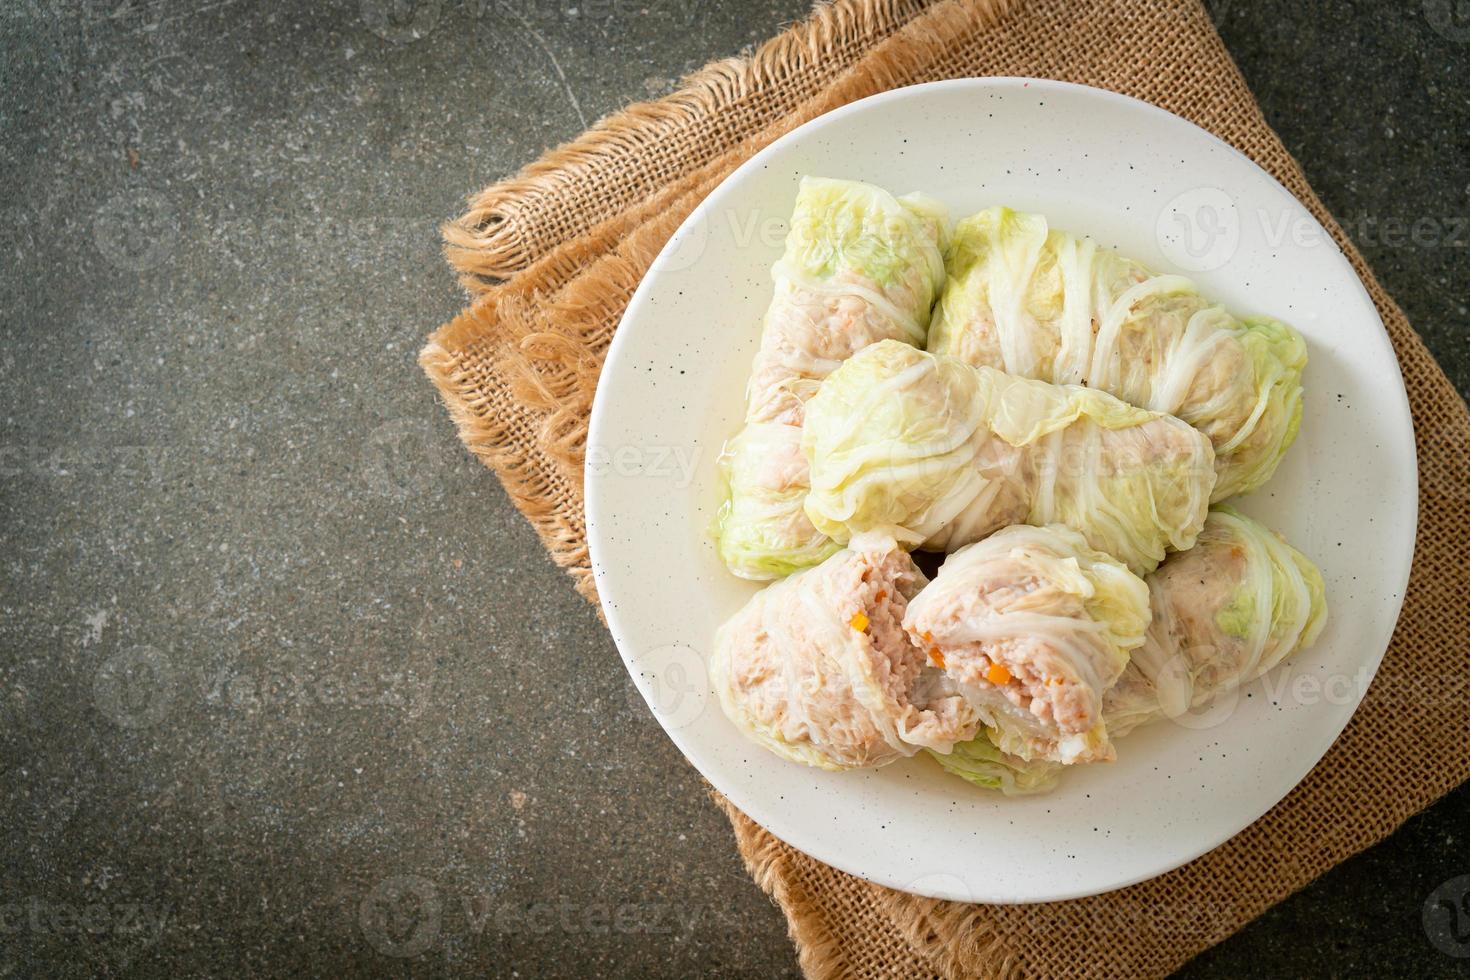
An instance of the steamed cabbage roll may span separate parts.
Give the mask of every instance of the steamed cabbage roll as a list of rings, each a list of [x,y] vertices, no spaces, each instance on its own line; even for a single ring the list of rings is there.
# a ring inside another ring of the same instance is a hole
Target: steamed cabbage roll
[[[809,486],[808,464],[801,450],[801,426],[775,422],[751,422],[726,444],[721,460],[729,496],[717,516],[718,547],[729,570],[743,578],[761,580],[779,578],[795,570],[816,565],[841,548],[828,537],[816,530],[803,510]]]
[[[974,738],[979,722],[974,712],[914,646],[901,626],[908,603],[927,582],[923,574],[892,540],[869,535],[820,564],[763,589],[719,629],[709,667],[711,680],[727,716],[750,738],[783,758],[830,770],[878,767],[928,748],[944,754],[953,744]]]
[[[840,543],[866,530],[881,529],[909,546],[951,551],[1011,524],[1063,524],[1082,533],[1091,547],[1119,558],[1138,575],[1154,569],[1169,549],[1187,550],[1203,524],[1215,476],[1209,439],[1179,419],[1130,406],[1101,391],[1022,379],[886,340],[863,350],[832,374],[807,404],[802,446],[811,469],[806,511],[816,529]]]
[[[1048,792],[1056,786],[1065,767],[1058,763],[1046,761],[1027,761],[1005,753],[996,746],[987,733],[983,732],[974,739],[955,745],[948,754],[928,753],[946,771],[984,789],[998,790],[1009,797]]]
[[[806,463],[799,450],[804,405],[820,382],[851,354],[878,340],[893,339],[922,346],[944,274],[941,239],[947,220],[942,205],[916,194],[896,199],[880,188],[852,181],[804,178],[799,189],[783,256],[772,269],[775,292],[764,318],[761,342],[747,389],[746,429],[727,445],[721,460],[729,495],[716,520],[719,553],[732,572],[748,579],[769,580],[818,563],[840,548],[812,526],[801,508],[807,486]]]
[[[1143,724],[1179,716],[1261,675],[1317,640],[1327,618],[1322,575],[1312,562],[1263,525],[1226,507],[1213,509],[1194,549],[1171,557],[1147,580],[1152,618],[1142,645],[1135,649],[1120,679],[1104,696],[1102,714],[1110,736],[1117,739]],[[998,788],[1010,795],[1044,791],[1054,786],[1063,767],[1049,760],[1027,760],[1000,751],[991,733],[983,731],[974,739],[936,757],[946,770],[985,788]]]
[[[1064,526],[1032,527],[1017,524],[963,548],[946,559],[933,581],[909,604],[903,627],[980,715],[996,748],[1025,761],[1048,760],[1067,764],[1111,760],[1114,754],[1103,714],[1104,696],[1128,667],[1130,651],[1142,644],[1150,618],[1149,588],[1116,559],[1090,548],[1081,534]]]
[[[929,350],[1017,375],[1060,384],[1079,384],[1106,391],[1131,404],[1180,417],[1212,439],[1218,472],[1212,500],[1252,491],[1267,481],[1298,432],[1302,409],[1301,375],[1308,356],[1301,336],[1288,325],[1267,317],[1238,319],[1200,295],[1192,282],[1178,275],[1159,275],[1086,239],[1049,228],[1045,217],[994,207],[958,222],[947,252],[948,278],[929,338]]]
[[[1176,717],[1269,671],[1294,652],[1314,643],[1326,621],[1325,590],[1320,572],[1312,562],[1263,525],[1226,507],[1213,509],[1194,549],[1173,557],[1148,579],[1153,619],[1144,643],[1133,655],[1123,676],[1105,699],[1104,714],[1115,736],[1159,718]]]

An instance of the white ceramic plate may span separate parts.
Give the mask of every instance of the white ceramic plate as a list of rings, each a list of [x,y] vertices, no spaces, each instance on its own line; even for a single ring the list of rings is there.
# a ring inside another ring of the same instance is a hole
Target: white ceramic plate
[[[1096,894],[1161,874],[1219,845],[1265,813],[1318,762],[1355,710],[1386,648],[1407,580],[1416,529],[1416,457],[1402,379],[1381,321],[1348,263],[1311,215],[1263,170],[1214,136],[1155,107],[1100,90],[1041,80],[997,78],[941,82],[886,93],[831,112],[781,139],[732,174],[681,227],[637,291],[611,347],[592,414],[586,490],[591,556],[607,620],[630,673],[677,746],[722,793],[776,836],[824,862],[888,886],[935,897],[988,902],[1035,902]],[[1181,271],[1237,313],[1266,312],[1291,322],[1306,336],[1310,351],[1302,432],[1270,485],[1237,505],[1279,531],[1322,566],[1331,620],[1317,645],[1278,671],[1187,722],[1154,725],[1122,740],[1116,764],[1078,768],[1050,795],[1014,799],[976,789],[920,757],[871,772],[825,773],[780,760],[744,740],[722,712],[703,674],[714,631],[756,588],[724,571],[707,532],[720,497],[715,458],[741,423],[744,387],[799,177],[805,174],[861,179],[899,194],[919,189],[947,202],[956,218],[996,203],[1044,213],[1059,228],[1089,234],[1160,271]]]

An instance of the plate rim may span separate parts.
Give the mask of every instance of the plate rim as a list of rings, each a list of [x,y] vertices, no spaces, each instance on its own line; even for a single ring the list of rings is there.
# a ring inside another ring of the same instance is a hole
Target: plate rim
[[[1413,417],[1401,366],[1382,318],[1365,284],[1334,239],[1300,199],[1248,155],[1192,121],[1146,101],[1098,87],[1052,79],[1018,76],[974,76],[929,82],[887,90],[844,105],[811,119],[767,145],[723,178],[688,215],[657,254],[630,299],[607,351],[591,408],[587,444],[594,445],[607,416],[604,380],[614,374],[631,342],[627,325],[642,313],[660,277],[660,265],[695,230],[747,172],[755,170],[776,153],[847,116],[864,112],[878,104],[923,96],[932,91],[989,87],[1054,89],[1119,103],[1161,119],[1167,125],[1183,125],[1250,167],[1299,207],[1328,244],[1379,328],[1372,336],[1391,364],[1397,384],[1388,386],[1395,394],[1412,471],[1408,516],[1412,530],[1400,552],[1392,619],[1384,644],[1363,659],[1368,681],[1357,691],[1352,708],[1321,745],[1311,745],[1311,764],[1279,796],[1232,831],[1204,838],[1183,857],[1154,865],[1136,875],[1124,877],[1106,886],[1051,889],[1042,897],[978,898],[938,878],[917,891],[914,882],[898,882],[855,866],[840,849],[820,854],[791,838],[804,839],[809,835],[781,833],[772,824],[771,809],[721,774],[697,748],[697,741],[678,729],[669,727],[637,679],[638,669],[624,646],[623,612],[609,599],[608,563],[601,561],[602,502],[597,491],[604,475],[587,462],[583,467],[585,520],[590,563],[602,611],[624,667],[666,735],[704,779],[767,832],[815,860],[866,881],[929,898],[1002,905],[1064,901],[1112,892],[1166,874],[1207,854],[1256,823],[1299,786],[1322,761],[1358,711],[1392,641],[1393,631],[1401,615],[1417,541],[1419,510],[1419,476]]]

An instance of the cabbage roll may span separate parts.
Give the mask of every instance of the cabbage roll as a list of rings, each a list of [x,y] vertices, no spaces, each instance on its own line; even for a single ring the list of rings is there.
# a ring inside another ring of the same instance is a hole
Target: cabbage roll
[[[774,296],[765,316],[760,346],[747,389],[746,429],[727,445],[721,461],[729,495],[716,520],[719,553],[733,573],[756,580],[779,578],[796,569],[817,564],[840,548],[812,526],[801,508],[807,485],[806,463],[799,450],[805,404],[820,382],[851,354],[878,340],[891,339],[922,346],[944,273],[941,239],[947,220],[942,206],[917,194],[897,199],[877,187],[852,181],[804,178],[799,190],[783,257],[773,266]]]
[[[1044,761],[1027,761],[1005,753],[996,746],[988,734],[983,732],[974,739],[958,744],[948,753],[928,752],[944,770],[984,789],[998,790],[1008,796],[1029,795],[1051,791],[1057,785],[1064,768],[1060,763]]]
[[[1218,474],[1212,500],[1252,491],[1267,481],[1298,432],[1302,409],[1301,375],[1307,359],[1304,341],[1289,325],[1267,317],[1237,318],[1199,294],[1192,281],[1177,275],[1159,275],[1086,239],[1049,228],[1046,218],[996,206],[959,222],[947,251],[948,279],[929,338],[929,350],[1016,375],[1061,384],[1079,384],[1109,392],[1131,404],[1182,418],[1211,438]]]
[[[1317,639],[1326,621],[1325,589],[1316,565],[1263,525],[1224,506],[1212,510],[1193,550],[1171,556],[1147,581],[1152,618],[1142,644],[1134,650],[1120,680],[1103,695],[1102,717],[1111,738],[1119,738],[1143,724],[1178,716],[1267,672]],[[1063,766],[1048,760],[1027,760],[1000,751],[993,732],[981,731],[976,738],[936,757],[946,770],[985,788],[1000,789],[1009,795],[1044,791],[1054,786]],[[942,569],[931,588],[941,585]]]
[[[1179,419],[1133,407],[1099,390],[1026,380],[887,340],[863,350],[834,372],[807,405],[802,447],[811,469],[806,511],[816,530],[841,543],[866,530],[881,529],[907,545],[949,552],[1011,524],[1063,524],[1082,533],[1091,547],[1115,556],[1138,575],[1153,570],[1169,549],[1189,549],[1203,524],[1215,478],[1210,440]]]
[[[709,667],[711,680],[727,716],[752,740],[786,759],[829,770],[878,767],[928,748],[942,753],[975,736],[980,722],[965,700],[944,683],[942,672],[926,663],[922,651],[911,643],[901,624],[909,602],[927,582],[924,575],[891,539],[867,535],[819,565],[764,588],[719,629]]]
[[[941,668],[987,725],[994,746],[1025,761],[1048,760],[1068,764],[1110,760],[1115,757],[1103,715],[1104,695],[1125,671],[1131,650],[1141,645],[1150,620],[1149,587],[1114,558],[1090,548],[1081,534],[1064,526],[1032,527],[1017,524],[948,556],[935,578],[908,606],[903,627],[937,667]]]
[[[841,548],[829,538],[814,529],[803,505],[809,488],[808,464],[801,450],[801,426],[775,422],[751,422],[727,443],[720,461],[729,494],[717,517],[720,553],[731,571],[744,578],[761,580],[779,578],[795,570],[816,565]]]
[[[1267,672],[1295,651],[1313,644],[1326,622],[1325,587],[1317,566],[1263,525],[1225,506],[1212,510],[1195,548],[1173,557],[1148,579],[1153,619],[1142,647],[1135,651],[1121,680],[1105,697],[1104,715],[1114,736],[1151,721],[1180,715]]]

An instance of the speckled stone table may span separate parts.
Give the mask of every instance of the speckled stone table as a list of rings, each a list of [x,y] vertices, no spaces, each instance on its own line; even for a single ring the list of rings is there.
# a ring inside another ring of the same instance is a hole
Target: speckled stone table
[[[490,476],[464,454],[413,357],[424,335],[463,304],[439,253],[436,223],[457,213],[463,196],[627,101],[669,92],[679,74],[759,40],[804,11],[805,0],[369,0],[307,4],[34,0],[0,7],[0,417],[0,977],[217,975],[792,976],[796,968],[779,913],[742,874],[724,819],[638,699],[593,611],[575,595]],[[1214,0],[1211,12],[1271,120],[1464,393],[1470,390],[1470,18],[1451,0],[1383,4]],[[1430,942],[1421,915],[1437,885],[1470,871],[1470,790],[1463,789],[1189,966],[1188,976],[1447,975],[1466,965]]]

